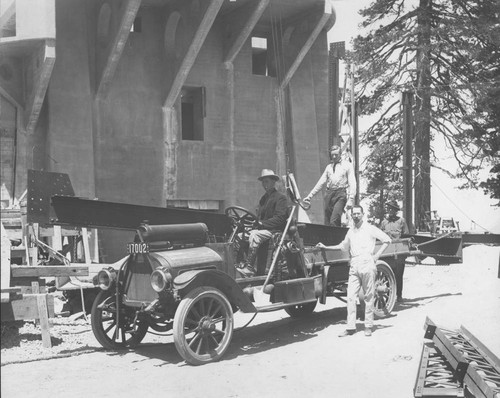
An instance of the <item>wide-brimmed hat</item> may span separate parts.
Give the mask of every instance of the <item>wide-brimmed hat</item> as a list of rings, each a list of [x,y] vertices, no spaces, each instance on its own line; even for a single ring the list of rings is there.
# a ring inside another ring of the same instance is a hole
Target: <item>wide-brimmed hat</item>
[[[399,205],[395,200],[393,200],[389,201],[386,205],[388,207],[395,208],[393,209],[400,210],[400,206]]]
[[[261,176],[259,177],[258,178],[259,181],[262,181],[263,178],[268,177],[273,179],[276,181],[277,181],[281,178],[275,174],[273,173],[275,172],[269,169],[263,169],[261,173]]]

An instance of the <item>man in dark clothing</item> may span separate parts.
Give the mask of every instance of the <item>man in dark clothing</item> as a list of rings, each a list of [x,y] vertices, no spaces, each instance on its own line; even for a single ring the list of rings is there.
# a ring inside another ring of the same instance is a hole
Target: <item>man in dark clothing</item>
[[[380,225],[380,229],[389,235],[393,239],[398,239],[403,235],[409,234],[409,230],[406,222],[404,218],[397,216],[400,209],[398,203],[394,200],[388,202],[386,206],[387,210],[387,215]],[[399,302],[403,301],[402,295],[403,283],[403,277],[405,266],[406,256],[398,256],[394,262],[393,268],[396,279],[396,283],[397,301]]]
[[[262,185],[266,192],[260,199],[257,211],[258,221],[255,225],[256,229],[250,231],[249,236],[249,250],[246,263],[243,267],[236,269],[240,274],[246,277],[254,276],[256,272],[254,264],[259,246],[265,241],[272,237],[272,232],[282,231],[286,225],[288,204],[287,197],[276,190],[275,186],[279,178],[272,170],[267,169],[263,169],[261,175],[258,179],[262,182]]]

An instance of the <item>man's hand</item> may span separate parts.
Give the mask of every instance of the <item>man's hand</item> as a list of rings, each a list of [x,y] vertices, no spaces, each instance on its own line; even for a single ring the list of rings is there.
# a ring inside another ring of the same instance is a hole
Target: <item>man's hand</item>
[[[303,202],[307,203],[305,204],[310,204],[311,200],[311,198],[309,195],[307,196],[303,199]]]
[[[320,243],[317,243],[315,247],[320,249],[324,249],[326,247],[322,242],[318,242]]]
[[[347,200],[346,205],[347,206],[345,206],[347,210],[350,210],[353,206],[353,201],[351,198]]]
[[[263,229],[263,225],[261,221],[255,221],[254,226],[253,224],[253,228],[258,230]]]

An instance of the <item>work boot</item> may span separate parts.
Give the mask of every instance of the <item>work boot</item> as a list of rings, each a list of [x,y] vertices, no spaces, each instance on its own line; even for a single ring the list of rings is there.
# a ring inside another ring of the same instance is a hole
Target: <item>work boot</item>
[[[255,276],[256,272],[253,266],[252,266],[248,264],[243,264],[240,266],[236,267],[236,271],[239,275],[238,276],[240,277],[247,278]]]
[[[246,262],[238,266],[237,265],[236,271],[243,277],[252,277],[256,275],[256,271],[253,264],[255,261],[257,254],[257,248],[249,248],[249,250]]]

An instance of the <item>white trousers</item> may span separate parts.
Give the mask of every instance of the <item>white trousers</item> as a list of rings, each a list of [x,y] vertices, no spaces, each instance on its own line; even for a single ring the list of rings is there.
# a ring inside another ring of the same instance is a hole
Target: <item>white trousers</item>
[[[351,330],[356,330],[356,308],[358,295],[361,288],[364,290],[365,312],[365,328],[369,328],[373,327],[374,312],[373,312],[375,288],[376,266],[373,260],[372,256],[364,256],[361,258],[353,258],[351,262],[349,274],[347,293],[347,325],[346,329]]]
[[[255,249],[259,247],[261,243],[271,238],[272,237],[272,233],[268,230],[251,230],[249,234],[249,248],[251,249]]]

